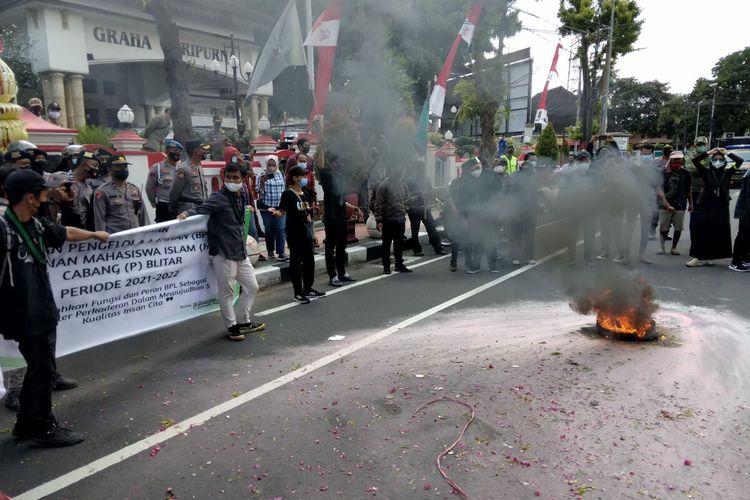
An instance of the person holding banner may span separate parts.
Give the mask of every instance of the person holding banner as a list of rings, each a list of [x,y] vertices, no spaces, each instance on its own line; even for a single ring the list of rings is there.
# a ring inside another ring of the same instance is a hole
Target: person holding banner
[[[5,181],[4,188],[10,204],[0,222],[0,303],[15,314],[4,314],[0,320],[0,333],[7,339],[16,341],[27,365],[27,369],[20,394],[20,409],[13,432],[15,439],[32,439],[32,445],[40,447],[59,447],[77,444],[85,439],[82,434],[60,427],[52,413],[51,391],[57,371],[55,358],[56,332],[59,317],[47,269],[47,247],[59,248],[67,241],[82,241],[92,239],[106,242],[109,235],[105,232],[92,232],[72,227],[61,226],[38,216],[48,202],[49,190],[58,186],[29,169],[12,173]]]
[[[207,233],[209,244],[209,253],[217,277],[220,309],[228,334],[228,338],[233,341],[243,341],[246,334],[260,331],[266,328],[265,323],[253,323],[250,318],[250,311],[259,288],[246,248],[247,235],[245,229],[246,205],[242,193],[243,182],[247,173],[245,169],[236,163],[230,163],[225,168],[223,189],[213,193],[204,203],[193,209],[179,214],[177,220],[184,220],[190,216],[201,214],[208,215]],[[240,321],[239,323],[234,309],[235,295],[234,285],[240,283],[242,289],[239,299]]]

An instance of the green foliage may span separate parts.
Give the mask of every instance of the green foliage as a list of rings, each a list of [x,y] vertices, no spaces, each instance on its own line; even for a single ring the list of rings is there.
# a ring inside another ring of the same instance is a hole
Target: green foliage
[[[750,95],[750,46],[745,49],[732,53],[720,59],[711,70],[717,84],[717,96],[716,115],[717,131],[742,134],[750,129],[750,107],[747,102]]]
[[[96,125],[87,125],[79,129],[76,142],[79,144],[97,144],[107,146],[111,144],[110,142],[116,133],[116,131],[110,128]]]
[[[552,123],[548,123],[539,138],[536,145],[535,151],[539,158],[552,164],[556,163],[559,157],[559,153],[555,131]]]
[[[623,78],[613,81],[611,88],[611,102],[608,115],[632,134],[639,134],[643,137],[656,137],[663,128],[660,128],[658,122],[662,105],[670,99],[671,95],[668,90],[668,84],[657,81],[640,82],[633,78]]]
[[[444,140],[443,135],[438,132],[428,132],[428,141],[432,144],[438,147],[440,147],[444,144]]]
[[[583,139],[583,133],[582,135],[581,125],[580,121],[572,126],[566,127],[565,132],[566,136],[570,139],[575,141],[579,141]]]
[[[30,56],[33,43],[24,32],[15,25],[0,25],[0,39],[3,43],[3,50],[0,56],[14,72],[18,86],[17,103],[25,107],[31,97],[42,97],[42,87],[40,77],[33,71]]]

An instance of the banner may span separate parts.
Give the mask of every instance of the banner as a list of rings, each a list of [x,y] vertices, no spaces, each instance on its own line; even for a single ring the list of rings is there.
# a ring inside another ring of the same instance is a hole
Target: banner
[[[218,309],[216,281],[208,254],[207,216],[194,216],[182,222],[172,221],[113,234],[105,244],[94,240],[65,244],[61,250],[48,249],[49,275],[60,317],[57,333],[57,357],[124,338],[165,327]],[[6,370],[23,364],[16,342],[0,339],[0,365]]]

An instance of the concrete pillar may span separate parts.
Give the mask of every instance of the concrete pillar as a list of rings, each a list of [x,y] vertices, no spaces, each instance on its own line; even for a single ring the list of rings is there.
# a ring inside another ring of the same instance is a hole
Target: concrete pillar
[[[254,95],[251,96],[249,105],[250,109],[250,126],[249,128],[251,136],[251,141],[257,138],[259,134],[259,110],[258,97]]]
[[[154,107],[149,105],[143,105],[145,120],[146,124],[148,124],[153,117],[154,115]]]
[[[163,107],[161,106],[155,106],[153,107],[154,113],[155,115],[159,115],[162,114],[163,110]]]
[[[49,74],[51,99],[45,102],[45,107],[50,102],[56,102],[61,104],[66,103],[66,92],[63,73],[54,72]],[[65,119],[65,114],[60,117]]]
[[[266,117],[270,120],[269,111],[268,107],[269,97],[267,96],[261,96],[259,97],[260,101],[260,107],[259,111],[261,117],[265,116]]]
[[[70,81],[70,89],[71,91],[74,114],[74,125],[77,129],[86,125],[86,120],[84,102],[82,82],[83,78],[81,74],[73,74],[68,77]]]
[[[133,111],[135,116],[133,126],[144,127],[148,124],[145,120],[145,106],[133,106]]]
[[[65,102],[60,104],[64,107],[63,108],[61,116],[61,122],[64,127],[73,126],[75,122],[74,115],[74,111],[72,97],[72,91],[70,83],[70,79],[65,79]]]

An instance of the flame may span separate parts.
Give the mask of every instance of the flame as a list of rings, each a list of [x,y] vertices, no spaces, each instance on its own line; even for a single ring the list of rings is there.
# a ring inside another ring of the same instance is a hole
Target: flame
[[[645,337],[653,325],[653,320],[638,321],[638,315],[634,308],[627,313],[618,315],[597,310],[597,325],[608,331],[619,334],[635,335],[640,338]]]

